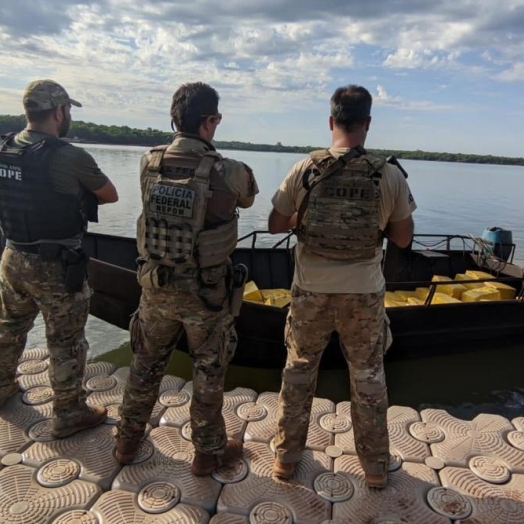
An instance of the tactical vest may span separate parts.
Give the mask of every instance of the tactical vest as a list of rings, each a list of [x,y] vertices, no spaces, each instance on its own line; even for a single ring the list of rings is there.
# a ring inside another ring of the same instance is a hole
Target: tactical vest
[[[379,227],[379,206],[380,200],[379,181],[381,177],[379,170],[386,161],[366,153],[363,148],[356,148],[336,160],[327,150],[315,151],[310,154],[314,165],[304,173],[303,182],[307,192],[298,212],[297,227],[298,240],[303,244],[305,251],[331,259],[356,262],[372,259],[375,255],[377,246],[381,244],[381,233]]]
[[[55,240],[73,238],[86,230],[87,223],[81,199],[75,195],[60,193],[54,190],[50,178],[50,161],[53,154],[59,147],[71,147],[67,143],[57,138],[46,138],[34,144],[20,147],[9,144],[15,133],[0,137],[0,227],[4,236],[13,242],[32,243],[41,240]]]
[[[238,220],[235,213],[236,205],[236,198],[231,192],[210,190],[210,182],[212,178],[221,177],[215,168],[215,163],[223,158],[216,151],[208,151],[203,155],[193,151],[179,150],[163,146],[152,149],[148,167],[142,175],[142,187],[143,213],[139,220],[138,248],[141,256],[155,261],[159,264],[183,269],[212,267],[225,263],[236,246],[238,233]],[[220,199],[222,206],[216,206]]]

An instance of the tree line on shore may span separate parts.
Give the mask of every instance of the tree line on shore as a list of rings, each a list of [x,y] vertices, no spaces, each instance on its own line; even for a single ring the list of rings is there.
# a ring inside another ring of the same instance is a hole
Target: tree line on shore
[[[75,120],[68,136],[71,140],[81,143],[97,143],[119,145],[153,146],[163,144],[168,144],[172,139],[173,133],[150,128],[144,129],[131,128],[127,126],[108,126]],[[395,155],[398,159],[405,159],[485,164],[514,165],[524,166],[524,157],[504,157],[498,156],[440,152],[388,150],[384,149],[369,149],[376,154],[383,156]],[[248,142],[232,141],[217,141],[213,142],[217,149],[226,150],[241,150],[267,152],[307,153],[322,147],[316,146],[287,146],[280,143],[272,144],[256,144]],[[0,115],[0,134],[3,135],[9,132],[18,131],[24,128],[26,124],[24,115]]]

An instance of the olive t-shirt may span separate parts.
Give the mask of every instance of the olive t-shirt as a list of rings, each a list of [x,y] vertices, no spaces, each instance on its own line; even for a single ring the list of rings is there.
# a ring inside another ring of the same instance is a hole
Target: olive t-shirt
[[[331,259],[306,252],[302,244],[298,243],[296,249],[294,283],[303,290],[321,293],[378,293],[384,288],[385,282],[381,268],[382,248],[378,247],[373,258],[365,261],[353,262]],[[379,184],[380,193],[379,216],[379,226],[382,231],[389,222],[401,221],[409,217],[417,207],[407,182],[402,173],[396,166],[387,163],[379,170],[382,174]],[[281,214],[289,217],[299,210],[300,205],[306,193],[302,183],[303,174],[313,163],[309,157],[294,165],[272,198],[273,207]],[[345,148],[331,148],[330,153],[337,158],[350,150]]]
[[[57,192],[69,194],[79,195],[84,188],[92,192],[102,188],[108,180],[108,177],[101,171],[93,157],[85,150],[71,144],[58,148],[53,153],[50,164],[50,180],[54,188]],[[13,145],[18,146],[31,145],[45,138],[53,137],[50,135],[25,129],[14,137]]]

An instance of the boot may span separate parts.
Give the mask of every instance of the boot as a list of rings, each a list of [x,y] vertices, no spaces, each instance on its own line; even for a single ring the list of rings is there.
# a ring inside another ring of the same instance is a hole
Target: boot
[[[83,410],[77,414],[65,420],[57,418],[53,418],[53,424],[52,437],[59,439],[68,437],[80,431],[96,427],[105,421],[107,416],[107,409],[103,406],[96,406],[92,407],[86,406]]]
[[[10,389],[1,394],[0,399],[0,409],[6,403],[8,399],[16,395],[19,391],[19,386],[18,381],[15,380]]]
[[[390,456],[385,460],[379,460],[375,462],[369,462],[365,464],[361,464],[364,470],[365,474],[365,482],[368,488],[382,489],[386,488],[387,484],[388,476],[388,471],[390,460]]]
[[[386,488],[388,476],[387,472],[379,475],[375,475],[365,474],[365,481],[368,488],[382,489]]]
[[[116,442],[115,459],[121,464],[128,464],[132,462],[136,457],[138,453],[142,440],[142,436],[137,436],[133,438],[130,438],[118,435],[116,438]]]
[[[293,476],[297,462],[284,463],[277,459],[275,459],[273,467],[273,476],[282,479],[288,480]]]
[[[242,457],[243,442],[239,440],[230,439],[227,443],[223,454],[220,455],[195,451],[195,456],[191,466],[191,471],[194,476],[199,477],[204,477],[209,475],[215,471],[219,467],[223,465],[228,465]]]

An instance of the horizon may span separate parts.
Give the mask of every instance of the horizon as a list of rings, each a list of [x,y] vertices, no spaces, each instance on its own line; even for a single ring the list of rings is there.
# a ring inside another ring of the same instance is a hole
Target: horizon
[[[387,151],[394,153],[415,153],[443,155],[449,154],[452,155],[477,156],[490,156],[511,160],[523,160],[523,155],[513,157],[493,154],[488,152],[479,153],[463,152],[453,153],[449,151],[411,150],[398,150],[387,147],[380,148],[366,145],[366,149],[370,150]],[[225,143],[229,144],[234,143],[257,146],[266,146],[270,147],[281,146],[285,148],[315,148],[320,149],[330,147],[330,144],[288,144],[280,142],[272,144],[268,143],[244,141],[235,138],[228,140],[217,138],[213,138],[212,142],[217,143]],[[121,144],[110,142],[83,140],[85,139],[74,135],[74,127],[75,121],[73,120],[68,134],[64,139],[78,143],[108,145],[113,145],[116,147],[120,145],[143,147],[147,145],[125,143]],[[131,131],[149,131],[173,135],[176,133],[172,130],[165,130],[150,128],[137,128],[128,126]],[[93,122],[87,122],[79,119],[78,122],[98,126],[115,127],[125,127],[125,124],[120,125],[112,124],[100,124]],[[6,115],[0,114],[0,118],[4,116],[19,118],[25,118],[24,114],[16,115]]]
[[[0,113],[19,115],[22,111],[22,90],[35,78],[51,78],[63,85],[71,97],[82,102],[84,108],[73,108],[72,120],[169,132],[171,95],[182,82],[203,81],[218,89],[221,109],[224,117],[217,131],[216,141],[241,141],[259,144],[290,144],[299,147],[330,143],[328,123],[330,96],[337,87],[351,83],[365,86],[373,96],[372,122],[366,147],[377,149],[522,157],[524,102],[524,0],[507,0],[460,3],[444,0],[433,2],[412,2],[405,0],[389,4],[371,0],[366,3],[338,0],[290,2],[279,0],[243,2],[230,0],[218,5],[207,0],[164,2],[125,0],[86,0],[83,4],[61,0],[33,4],[26,0],[2,6],[3,63],[0,69]]]

